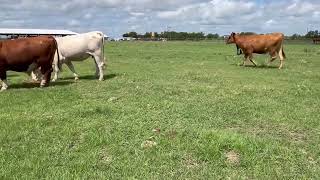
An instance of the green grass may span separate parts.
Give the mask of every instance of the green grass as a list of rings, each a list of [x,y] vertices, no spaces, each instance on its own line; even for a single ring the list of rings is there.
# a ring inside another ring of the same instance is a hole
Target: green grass
[[[235,46],[209,42],[123,42],[107,44],[106,49],[108,64],[105,81],[100,82],[94,78],[94,64],[92,59],[75,65],[81,80],[75,83],[69,69],[65,66],[60,80],[49,87],[42,89],[23,82],[29,78],[23,73],[9,73],[9,90],[1,93],[0,112],[0,179],[148,179],[320,179],[320,173],[320,47],[308,44],[289,44],[284,47],[287,57],[283,71],[277,69],[280,60],[274,61],[272,68],[265,67],[269,56],[261,55],[254,56],[259,67],[238,67],[242,60],[242,56],[235,56]],[[147,140],[151,145],[143,145]],[[158,128],[161,132],[153,132]]]

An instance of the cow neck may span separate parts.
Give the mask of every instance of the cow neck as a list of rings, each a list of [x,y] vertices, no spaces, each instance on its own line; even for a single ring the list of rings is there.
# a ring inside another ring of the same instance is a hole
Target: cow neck
[[[235,43],[237,46],[242,47],[242,43],[241,38],[239,35],[235,35],[234,38]]]

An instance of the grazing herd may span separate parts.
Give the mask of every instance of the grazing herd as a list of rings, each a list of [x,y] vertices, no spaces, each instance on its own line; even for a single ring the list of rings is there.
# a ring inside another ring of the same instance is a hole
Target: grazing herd
[[[96,67],[96,75],[102,82],[104,75],[104,70],[106,64],[104,54],[104,33],[97,31],[63,37],[42,36],[0,41],[0,78],[2,82],[1,86],[1,91],[5,90],[8,88],[6,71],[10,70],[20,72],[25,72],[31,75],[32,79],[40,82],[40,87],[49,85],[52,71],[54,71],[54,76],[52,81],[56,81],[58,78],[58,74],[61,68],[62,64],[66,64],[73,73],[75,80],[79,79],[79,77],[73,66],[72,61],[83,61],[89,57],[93,57]],[[275,33],[260,35],[240,35],[233,32],[226,40],[227,44],[235,43],[237,48],[237,54],[244,54],[243,66],[245,60],[249,60],[256,66],[255,62],[253,60],[253,53],[262,54],[269,53],[271,57],[270,62],[274,61],[279,55],[280,61],[280,70],[283,66],[285,55],[283,48],[284,35],[281,33]]]

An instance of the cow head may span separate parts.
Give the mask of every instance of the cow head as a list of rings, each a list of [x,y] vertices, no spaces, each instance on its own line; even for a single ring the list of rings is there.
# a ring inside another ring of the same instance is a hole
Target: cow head
[[[226,39],[226,44],[228,44],[235,43],[235,35],[236,35],[233,31],[230,36]]]

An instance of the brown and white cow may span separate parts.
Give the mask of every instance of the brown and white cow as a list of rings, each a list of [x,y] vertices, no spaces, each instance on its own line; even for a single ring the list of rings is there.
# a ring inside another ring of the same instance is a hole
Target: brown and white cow
[[[10,70],[20,72],[24,72],[31,73],[31,71],[39,67],[43,76],[40,84],[40,88],[49,84],[52,70],[52,65],[57,48],[57,44],[55,39],[51,36],[40,36],[38,37],[23,38],[11,40],[6,40],[0,41],[0,78],[2,81],[2,86],[1,91],[6,90],[8,86],[7,81],[6,71]]]
[[[275,33],[260,35],[241,35],[234,33],[232,33],[226,41],[227,44],[235,43],[243,52],[245,58],[242,65],[244,65],[245,60],[249,59],[252,63],[256,66],[255,62],[252,60],[253,56],[253,53],[262,54],[270,53],[271,58],[269,63],[273,62],[277,57],[278,55],[280,59],[280,64],[279,68],[280,70],[283,66],[283,62],[285,58],[285,54],[283,50],[283,46],[284,36],[282,33]]]

